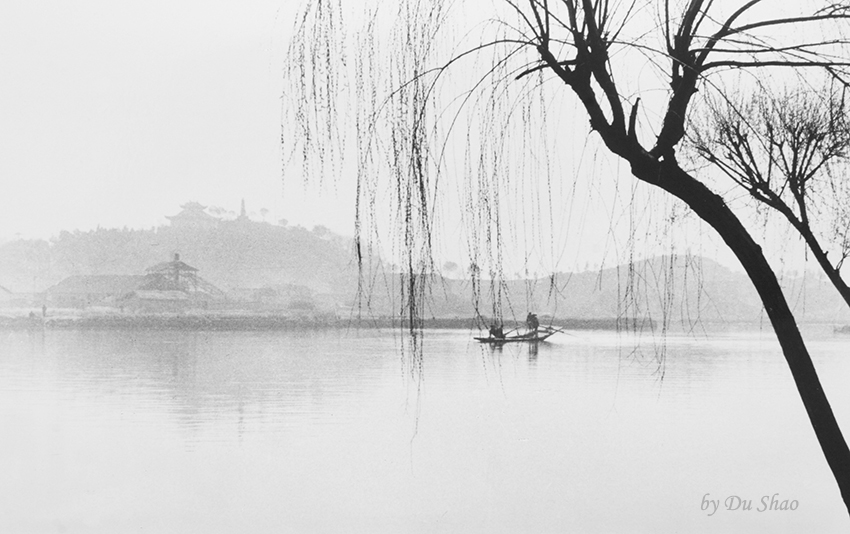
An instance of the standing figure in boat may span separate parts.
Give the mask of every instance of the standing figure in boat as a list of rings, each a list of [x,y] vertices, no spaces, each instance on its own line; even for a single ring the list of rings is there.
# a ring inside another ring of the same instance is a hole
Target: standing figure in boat
[[[526,319],[526,323],[529,330],[529,335],[537,335],[537,330],[539,326],[539,321],[537,315],[533,313],[529,312]]]

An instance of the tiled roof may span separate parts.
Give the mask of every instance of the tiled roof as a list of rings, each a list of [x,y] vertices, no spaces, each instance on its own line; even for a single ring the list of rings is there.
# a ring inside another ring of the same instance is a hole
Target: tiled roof
[[[173,216],[166,216],[167,219],[174,221],[174,220],[199,221],[218,221],[219,219],[205,212],[201,211],[189,211],[185,210]]]
[[[178,261],[164,262],[157,264],[146,269],[147,272],[172,272],[176,270],[182,272],[196,272],[199,270],[181,261],[177,260]]]
[[[66,278],[46,291],[51,294],[124,294],[132,291],[141,286],[146,279],[145,275],[77,275]]]

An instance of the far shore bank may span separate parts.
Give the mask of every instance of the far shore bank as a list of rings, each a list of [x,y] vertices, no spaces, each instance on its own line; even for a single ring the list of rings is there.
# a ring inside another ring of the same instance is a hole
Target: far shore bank
[[[221,331],[356,328],[408,328],[410,323],[396,317],[380,316],[347,316],[314,314],[305,316],[249,313],[207,314],[75,314],[64,313],[44,316],[40,315],[0,317],[0,329],[10,330],[27,329],[105,329],[176,330],[217,330]],[[622,318],[576,319],[567,318],[543,322],[547,325],[570,330],[596,330],[653,329],[655,325],[650,319],[636,321]],[[426,329],[447,329],[486,330],[489,319],[452,317],[448,318],[429,318],[421,320],[416,326]],[[517,323],[506,322],[506,328],[523,326]]]
[[[164,314],[128,314],[65,309],[52,311],[44,315],[34,312],[29,315],[0,313],[0,331],[32,330],[105,330],[246,331],[362,329],[409,329],[409,323],[397,317],[384,316],[325,314],[296,315],[275,313],[233,312],[218,313],[196,312]],[[616,318],[556,318],[541,317],[541,324],[569,331],[587,331],[636,332],[660,334],[662,329],[652,319]],[[472,332],[486,332],[491,320],[487,318],[454,317],[424,318],[416,326],[425,330],[464,330]],[[669,324],[666,333],[688,333],[692,334],[760,330],[769,329],[769,323],[709,323],[697,322],[692,325]],[[850,325],[812,323],[800,325],[804,330],[841,335],[850,335]],[[525,328],[523,322],[506,320],[503,325],[506,330]]]

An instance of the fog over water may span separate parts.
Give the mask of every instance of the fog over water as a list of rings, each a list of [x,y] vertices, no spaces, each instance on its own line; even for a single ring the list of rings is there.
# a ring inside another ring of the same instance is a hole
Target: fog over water
[[[494,350],[472,343],[466,330],[427,333],[422,378],[411,378],[394,332],[352,330],[305,333],[60,332],[4,333],[0,339],[0,424],[6,430],[0,444],[0,500],[5,503],[0,528],[6,532],[119,532],[143,529],[159,532],[566,532],[836,532],[847,526],[843,506],[775,342],[769,335],[756,333],[717,334],[707,338],[669,335],[662,359],[660,343],[602,332],[560,334],[538,347],[510,346]],[[840,423],[850,424],[850,398],[840,379],[850,370],[843,360],[850,340],[826,334],[811,346]],[[762,498],[776,495],[796,510],[759,510]],[[729,510],[725,502],[734,496],[751,501],[751,511]],[[705,500],[723,500],[719,510],[703,509]]]
[[[363,227],[365,270],[358,272],[353,243],[357,157],[342,163],[323,181],[306,177],[281,139],[294,130],[287,121],[286,54],[300,1],[157,0],[140,3],[42,1],[0,2],[0,177],[0,529],[0,533],[276,533],[827,532],[846,531],[848,515],[757,296],[726,247],[698,218],[664,192],[635,182],[627,166],[603,149],[571,94],[562,102],[540,100],[549,114],[537,133],[551,129],[553,154],[526,152],[542,172],[508,184],[509,172],[494,171],[493,190],[506,204],[492,204],[506,230],[486,239],[493,263],[476,265],[474,236],[485,212],[465,204],[464,154],[487,135],[447,143],[429,240],[436,269],[449,277],[435,283],[425,314],[447,323],[480,324],[482,314],[500,315],[510,329],[531,310],[547,318],[617,326],[619,318],[651,318],[667,335],[572,329],[538,345],[479,346],[469,329],[426,331],[419,373],[399,330],[335,328],[357,314],[397,324],[402,236],[390,194],[399,182],[389,179],[367,207],[378,227]],[[848,321],[850,311],[812,265],[800,239],[717,181],[780,277],[840,425],[850,430],[850,337],[831,332]],[[172,224],[181,209],[196,202],[202,226]],[[491,2],[454,3],[477,18]],[[637,124],[646,124],[649,99],[665,94],[646,91]],[[626,84],[656,75],[654,68],[640,68],[639,76],[618,75]],[[453,83],[469,83],[466,67],[451,74]],[[506,153],[526,146],[519,129]],[[460,36],[475,25],[454,19]],[[751,325],[716,333],[711,325]]]

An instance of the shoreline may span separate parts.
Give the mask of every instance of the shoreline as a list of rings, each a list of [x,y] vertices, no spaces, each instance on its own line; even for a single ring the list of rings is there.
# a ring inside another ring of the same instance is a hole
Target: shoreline
[[[394,328],[409,328],[409,322],[393,317],[348,317],[315,315],[302,317],[281,315],[241,314],[203,314],[169,315],[163,314],[131,315],[106,314],[83,316],[47,316],[0,317],[0,330],[148,330],[231,331],[362,328],[371,329]],[[551,321],[551,326],[572,330],[595,330],[652,329],[655,325],[651,320],[602,319],[564,319]],[[451,329],[486,330],[485,321],[468,318],[453,317],[424,319],[416,326],[428,330]]]
[[[109,331],[217,331],[221,332],[367,329],[410,329],[409,322],[390,316],[341,316],[333,314],[298,316],[269,313],[265,314],[246,312],[242,313],[167,314],[146,314],[142,315],[109,313],[92,314],[58,313],[44,317],[40,315],[0,315],[0,331]],[[569,331],[635,332],[654,335],[660,333],[660,327],[652,319],[614,318],[587,319],[575,318],[554,319],[544,318],[541,324]],[[426,331],[459,330],[486,332],[489,320],[485,318],[445,317],[424,319],[415,326]],[[667,333],[695,331],[725,332],[763,330],[765,325],[760,323],[697,323],[689,328],[678,324],[668,326]],[[800,326],[835,335],[850,335],[850,326],[821,323],[811,323]],[[504,322],[505,329],[524,328],[524,323]]]

